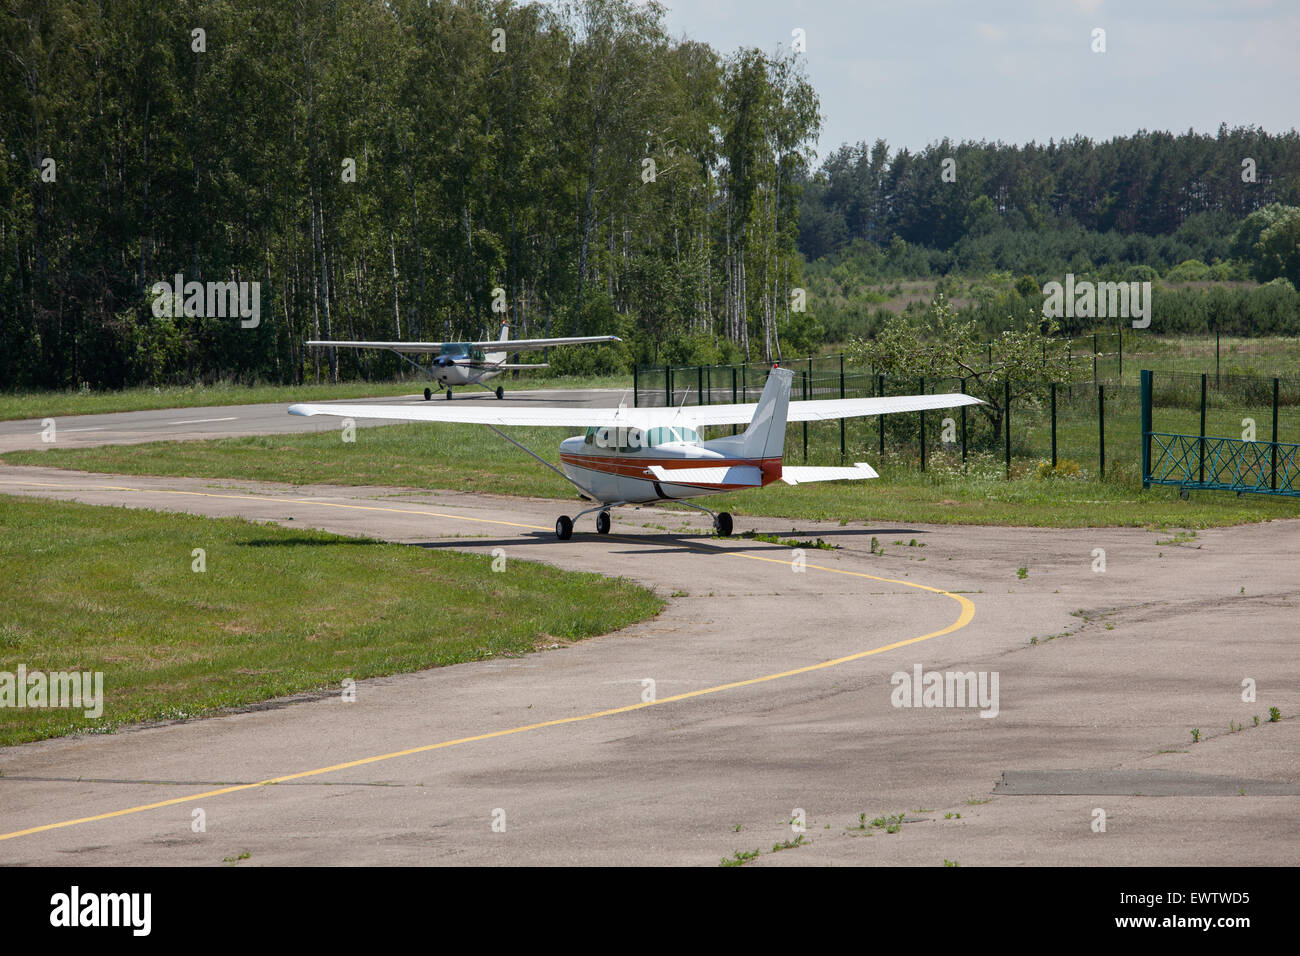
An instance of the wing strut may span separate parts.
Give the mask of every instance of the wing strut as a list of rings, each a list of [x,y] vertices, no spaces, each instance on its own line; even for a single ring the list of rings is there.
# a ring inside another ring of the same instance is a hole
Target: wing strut
[[[484,423],[486,427],[494,432],[500,437],[526,453],[576,487],[585,499],[590,500],[594,497],[589,490],[584,488],[562,471],[492,425]]]

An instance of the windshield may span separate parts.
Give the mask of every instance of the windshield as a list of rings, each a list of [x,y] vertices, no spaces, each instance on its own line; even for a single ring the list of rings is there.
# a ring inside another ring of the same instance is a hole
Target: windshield
[[[440,355],[445,356],[459,358],[469,357],[471,348],[470,343],[443,343]]]

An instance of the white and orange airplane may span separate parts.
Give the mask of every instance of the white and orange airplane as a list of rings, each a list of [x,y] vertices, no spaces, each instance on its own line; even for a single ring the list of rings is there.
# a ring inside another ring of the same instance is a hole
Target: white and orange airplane
[[[509,327],[503,321],[499,340],[492,341],[462,342],[399,342],[332,340],[312,340],[305,343],[308,347],[378,349],[391,351],[445,389],[446,399],[451,400],[453,386],[480,385],[501,399],[505,396],[503,387],[492,388],[484,383],[506,371],[530,371],[550,367],[545,363],[508,363],[508,351],[528,351],[568,345],[593,344],[622,341],[611,335],[509,340]],[[407,357],[405,353],[418,354],[436,353],[427,368]],[[433,389],[424,389],[424,400],[432,399]]]
[[[758,403],[644,408],[519,407],[477,404],[472,407],[296,404],[289,408],[289,414],[483,424],[569,481],[595,507],[556,520],[556,536],[563,541],[571,537],[576,519],[596,512],[596,533],[607,534],[611,528],[610,508],[631,504],[674,502],[711,514],[717,533],[730,536],[734,524],[729,512],[716,513],[686,499],[765,486],[780,480],[791,486],[811,482],[876,478],[878,474],[864,462],[848,467],[789,466],[782,462],[787,422],[825,420],[927,410],[981,404],[980,400],[960,393],[849,399],[789,401],[793,372],[779,367],[772,369]],[[586,427],[585,434],[566,439],[559,445],[562,471],[499,430],[496,426]],[[709,425],[748,424],[745,432],[701,442],[698,429]]]

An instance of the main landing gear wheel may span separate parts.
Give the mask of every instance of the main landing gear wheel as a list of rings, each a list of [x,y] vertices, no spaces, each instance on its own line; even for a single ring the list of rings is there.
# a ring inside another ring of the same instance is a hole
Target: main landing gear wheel
[[[563,515],[557,518],[555,527],[556,535],[559,540],[570,540],[573,530],[573,520],[569,517]]]
[[[596,530],[598,534],[603,535],[608,534],[611,528],[611,518],[609,512],[603,511],[598,514],[596,521]]]
[[[427,401],[431,400],[432,395],[432,391],[429,387],[424,390],[424,399]]]
[[[446,399],[451,401],[452,397],[452,391],[449,387],[446,391]]]
[[[497,399],[499,400],[503,399],[504,395],[504,391],[503,387],[499,386],[495,389],[495,394]]]
[[[729,536],[732,534],[733,526],[732,516],[726,512],[722,512],[717,515],[714,522],[714,526],[720,536]]]

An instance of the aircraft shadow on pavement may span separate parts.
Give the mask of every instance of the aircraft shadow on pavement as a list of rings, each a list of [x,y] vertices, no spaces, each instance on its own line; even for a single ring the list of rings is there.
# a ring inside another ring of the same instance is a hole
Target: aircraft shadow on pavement
[[[634,543],[653,546],[655,553],[702,553],[728,550],[727,545],[740,545],[747,551],[789,552],[790,546],[738,536],[718,538],[708,531],[702,529],[698,532],[660,533],[619,533],[616,529],[606,536],[575,531],[572,541],[576,543],[604,541],[626,545]],[[415,546],[431,550],[446,549],[484,548],[554,544],[558,543],[551,531],[538,531],[512,537],[464,537],[415,542]],[[879,529],[860,531],[838,529],[819,533],[824,541],[827,536],[847,534],[922,534],[926,532],[903,529]],[[810,547],[817,535],[810,532],[775,532],[774,534],[807,534]],[[612,553],[625,554],[638,553],[627,548],[621,548]]]

